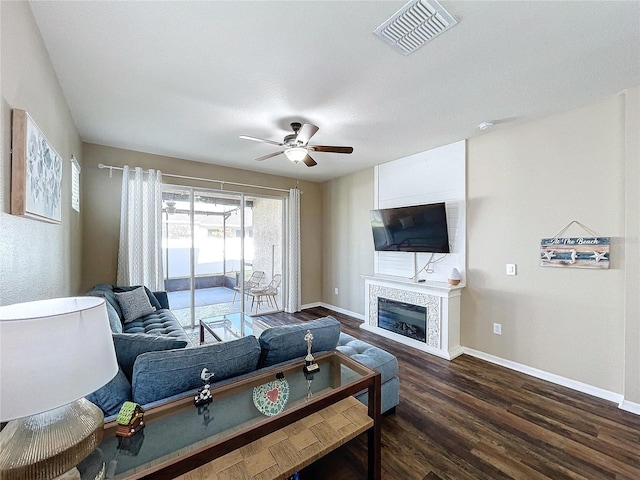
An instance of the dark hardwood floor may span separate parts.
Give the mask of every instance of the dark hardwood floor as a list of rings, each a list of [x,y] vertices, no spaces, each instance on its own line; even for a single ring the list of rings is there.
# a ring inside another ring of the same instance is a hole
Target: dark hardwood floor
[[[343,331],[395,354],[399,361],[400,403],[394,414],[382,417],[382,477],[386,479],[446,480],[489,479],[587,479],[594,480],[617,479],[640,480],[640,416],[619,410],[616,404],[562,387],[465,355],[449,361],[415,350],[358,328],[360,320],[323,308],[312,308],[296,314],[278,314],[258,317],[271,326],[302,322],[329,315],[339,319]],[[362,435],[301,472],[301,480],[322,479],[341,480],[366,478],[366,435]]]

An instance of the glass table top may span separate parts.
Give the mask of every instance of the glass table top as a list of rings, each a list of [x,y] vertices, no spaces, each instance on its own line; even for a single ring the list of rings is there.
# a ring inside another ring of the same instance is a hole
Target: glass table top
[[[303,372],[304,361],[299,361],[269,369],[263,369],[219,386],[212,384],[213,402],[206,407],[195,408],[193,395],[149,410],[144,415],[145,427],[129,438],[115,436],[116,422],[106,424],[104,438],[99,448],[106,466],[107,478],[119,479],[136,478],[159,467],[179,461],[203,449],[223,442],[230,437],[241,435],[275,418],[321,399],[325,400],[343,387],[352,386],[359,381],[374,375],[374,372],[338,352],[334,351],[316,356],[316,361],[320,368],[310,379]],[[258,410],[281,400],[274,391],[274,387],[279,387],[279,393],[283,393],[283,384],[277,379],[281,371],[287,384],[288,398],[282,408],[282,412],[272,416],[265,415]]]
[[[208,332],[214,335],[218,341],[225,341],[240,338],[251,335],[258,337],[267,327],[261,323],[254,320],[251,316],[241,313],[230,313],[228,314],[200,319],[201,326],[204,326]]]

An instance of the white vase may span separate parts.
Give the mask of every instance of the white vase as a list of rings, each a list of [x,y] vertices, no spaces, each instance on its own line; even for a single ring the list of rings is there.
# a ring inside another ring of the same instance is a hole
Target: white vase
[[[452,269],[449,275],[448,282],[451,285],[457,285],[460,283],[462,278],[460,273],[457,268],[452,268]]]

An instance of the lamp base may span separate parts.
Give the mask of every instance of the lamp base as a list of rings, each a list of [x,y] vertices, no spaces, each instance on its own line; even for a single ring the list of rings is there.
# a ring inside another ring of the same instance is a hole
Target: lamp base
[[[10,421],[0,433],[0,477],[4,480],[50,480],[71,470],[96,449],[102,440],[104,419],[102,411],[88,400],[82,398],[67,405],[39,414]]]

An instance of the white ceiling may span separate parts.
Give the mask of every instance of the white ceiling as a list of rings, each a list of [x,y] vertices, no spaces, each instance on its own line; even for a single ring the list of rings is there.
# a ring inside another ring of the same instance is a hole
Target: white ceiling
[[[482,133],[476,126],[483,121],[494,121],[499,128],[584,105],[640,84],[640,1],[527,2],[445,1],[440,1],[459,24],[407,57],[395,51],[371,32],[406,3],[402,1],[277,1],[119,2],[71,1],[30,2],[33,11],[83,141],[316,181],[323,181]],[[238,139],[241,134],[281,141],[288,132],[291,120],[312,123],[320,127],[311,144],[353,146],[354,154],[313,153],[317,166],[294,165],[281,155],[259,163],[252,159],[279,150],[275,146]]]

